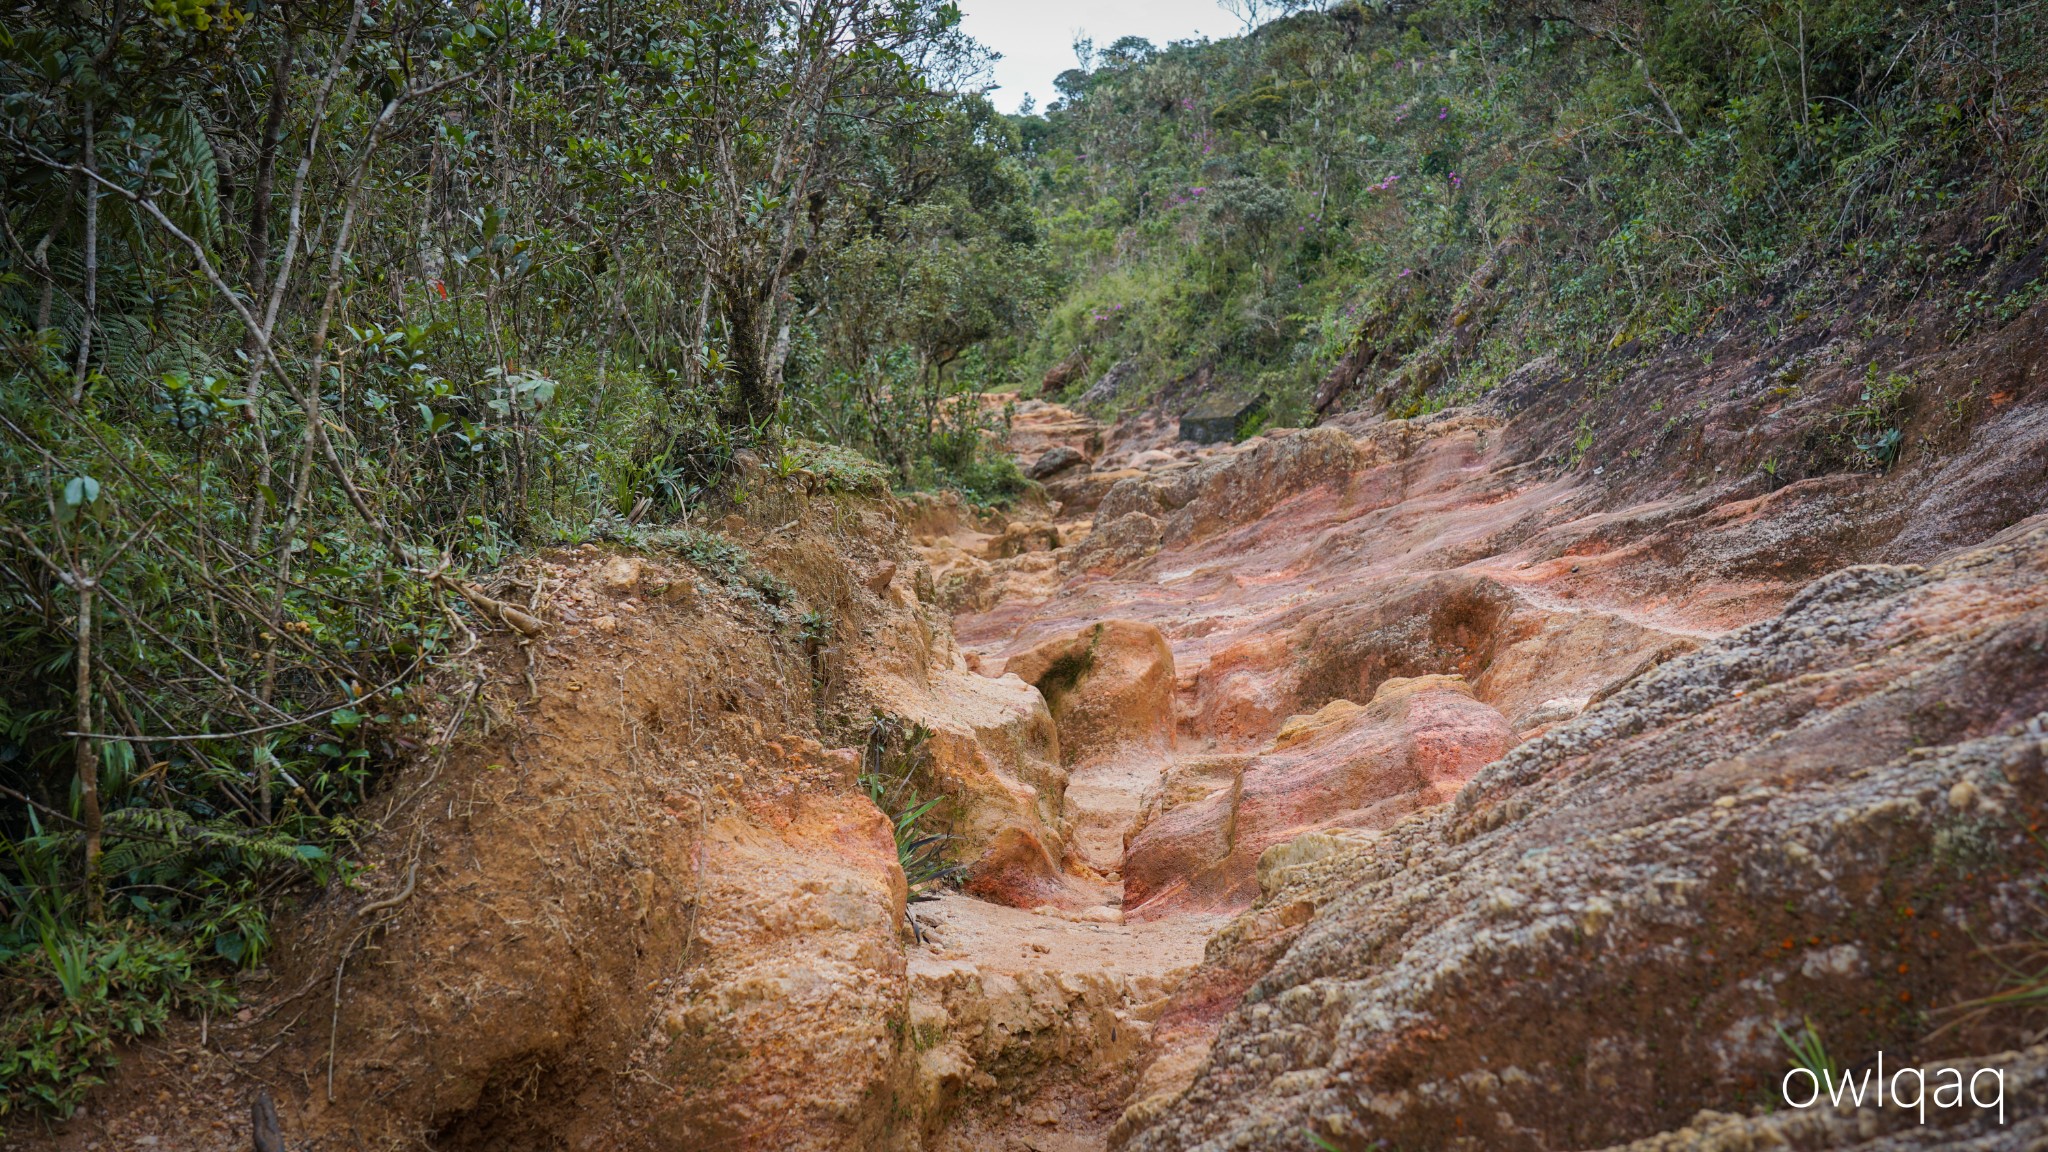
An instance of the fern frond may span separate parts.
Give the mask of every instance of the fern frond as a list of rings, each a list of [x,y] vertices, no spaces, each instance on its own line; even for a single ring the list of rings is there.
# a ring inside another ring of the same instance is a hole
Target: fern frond
[[[171,107],[163,111],[156,127],[163,141],[166,152],[181,179],[180,198],[197,226],[195,234],[211,247],[218,247],[222,241],[218,164],[213,146],[191,105],[187,103]]]

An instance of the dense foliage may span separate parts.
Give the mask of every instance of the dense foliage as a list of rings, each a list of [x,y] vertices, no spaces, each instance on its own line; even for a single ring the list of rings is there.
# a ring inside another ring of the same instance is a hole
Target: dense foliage
[[[1798,292],[1797,307],[1815,311],[1852,298],[1875,311],[1933,290],[1948,293],[1961,325],[2010,313],[2039,293],[2038,252],[2048,191],[2048,45],[2040,5],[2000,0],[1897,3],[1893,0],[1583,0],[1478,0],[1363,5],[1354,0],[1278,19],[1240,39],[1159,47],[1131,38],[1085,54],[1046,116],[1023,122],[1049,235],[1073,285],[1038,335],[1034,356],[1052,388],[1126,406],[1193,380],[1213,389],[1272,393],[1277,417],[1294,423],[1363,395],[1412,413],[1478,394],[1533,356],[1555,352],[1568,361],[1690,335],[1728,319],[1730,305]]]

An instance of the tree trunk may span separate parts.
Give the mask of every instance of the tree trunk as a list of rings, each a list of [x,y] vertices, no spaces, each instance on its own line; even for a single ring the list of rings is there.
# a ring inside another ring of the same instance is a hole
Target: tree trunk
[[[39,334],[49,328],[54,295],[55,278],[49,263],[48,252],[55,238],[57,225],[53,223],[32,252],[41,282],[35,331]]]
[[[101,915],[102,893],[99,871],[102,837],[102,818],[98,785],[98,766],[95,746],[89,734],[92,730],[92,625],[96,587],[93,577],[74,570],[73,580],[79,596],[75,660],[75,723],[77,732],[74,767],[80,793],[85,837],[85,878],[89,916],[95,920]]]
[[[261,301],[268,295],[268,267],[270,255],[270,219],[277,150],[281,141],[294,55],[294,41],[287,35],[282,45],[275,65],[253,182],[247,243],[248,279],[252,301]],[[258,362],[260,350],[257,333],[248,333],[248,352],[252,363]]]
[[[85,183],[86,211],[84,249],[84,313],[80,324],[71,401],[74,407],[82,404],[87,375],[93,330],[97,321],[98,223],[99,184],[89,177]],[[84,104],[83,166],[90,171],[95,168],[95,135],[93,103],[89,99]]]
[[[735,388],[735,403],[729,410],[728,423],[759,426],[773,416],[780,399],[763,356],[759,330],[759,303],[756,293],[743,281],[737,284],[723,283],[720,287],[721,301],[728,329],[728,358],[731,365]]]

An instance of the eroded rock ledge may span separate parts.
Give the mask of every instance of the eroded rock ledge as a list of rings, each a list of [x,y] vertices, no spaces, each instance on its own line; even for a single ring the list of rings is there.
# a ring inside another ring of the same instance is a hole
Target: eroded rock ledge
[[[1928,1041],[1930,1025],[1962,998],[1996,992],[1999,974],[1986,951],[2023,943],[2040,924],[2045,853],[2035,835],[2048,795],[2048,528],[1928,568],[1856,567],[1811,585],[1780,615],[1665,665],[1479,774],[1451,805],[1291,870],[1210,949],[1206,975],[1183,992],[1167,1020],[1214,1020],[1213,1046],[1197,1061],[1205,1029],[1184,1025],[1159,1057],[1185,1070],[1182,1088],[1160,1083],[1124,1117],[1121,1143],[1133,1149],[1273,1147],[1311,1131],[1334,1141],[1389,1140],[1402,1146],[1514,1148],[1593,1147],[1683,1125],[1703,1101],[1734,1109],[1764,1104],[1787,1063],[1777,1026],[1809,1017],[1847,1064],[1874,1054],[1998,1058],[2000,1031],[1984,1021]],[[1844,1132],[1836,1121],[1721,1121],[1708,1130],[1811,1132]],[[1240,1006],[1219,1015],[1213,985],[1226,973],[1245,989]]]

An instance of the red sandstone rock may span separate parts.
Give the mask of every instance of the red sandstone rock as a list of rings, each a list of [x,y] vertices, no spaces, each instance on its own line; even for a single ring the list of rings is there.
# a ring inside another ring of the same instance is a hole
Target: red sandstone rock
[[[1079,860],[1097,871],[1113,872],[1123,865],[1124,835],[1149,792],[1156,786],[1175,736],[1173,655],[1161,633],[1151,625],[1115,620],[1098,623],[1010,658],[1004,670],[1035,684],[1045,696],[1059,731],[1062,756],[1070,771],[1063,814],[1071,829]]]
[[[1459,676],[1385,680],[1367,707],[1339,699],[1282,727],[1271,750],[1244,766],[1241,777],[1199,801],[1166,810],[1132,838],[1123,870],[1127,910],[1138,916],[1156,916],[1180,907],[1246,906],[1258,894],[1257,869],[1262,852],[1317,829],[1381,829],[1412,813],[1448,801],[1468,778],[1514,745],[1514,732],[1498,711],[1473,699],[1471,690]]]

